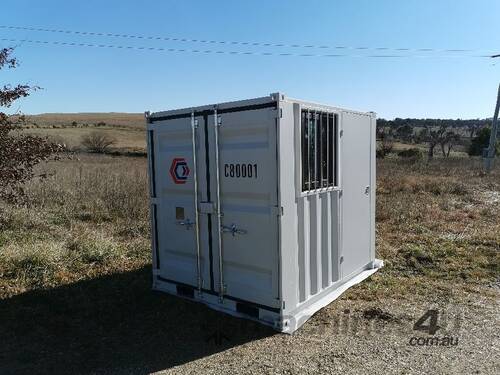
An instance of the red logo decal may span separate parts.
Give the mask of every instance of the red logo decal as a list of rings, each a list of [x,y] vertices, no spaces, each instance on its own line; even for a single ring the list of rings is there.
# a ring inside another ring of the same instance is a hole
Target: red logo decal
[[[185,159],[183,158],[174,158],[172,161],[170,169],[170,174],[175,184],[185,184],[190,172],[190,170]]]

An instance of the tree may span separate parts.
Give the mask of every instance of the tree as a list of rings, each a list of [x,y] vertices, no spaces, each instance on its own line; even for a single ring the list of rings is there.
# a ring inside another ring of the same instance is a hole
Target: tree
[[[437,131],[429,127],[425,127],[417,134],[416,141],[419,142],[424,142],[428,144],[428,160],[432,159],[434,155],[434,150],[436,146],[439,142],[439,137]]]
[[[451,151],[454,145],[456,145],[460,140],[460,136],[454,132],[452,131],[445,131],[440,138],[439,142],[443,156],[444,157],[449,157]]]
[[[112,137],[103,132],[93,132],[89,134],[82,137],[82,145],[88,149],[88,151],[96,153],[105,153],[112,144],[116,143],[116,139]]]
[[[378,145],[377,149],[376,150],[376,157],[379,158],[383,158],[392,152],[393,148],[393,142],[387,139],[383,139]]]
[[[39,163],[52,157],[57,158],[64,148],[62,144],[56,144],[43,137],[23,134],[21,130],[26,118],[21,115],[10,116],[0,111],[0,199],[15,201],[24,196],[23,184],[34,176],[33,168]],[[19,98],[25,97],[38,88],[23,84],[18,84],[17,86],[5,85],[0,88],[0,107],[9,107]],[[19,65],[17,59],[12,57],[13,49],[9,48],[0,49],[0,70],[4,68],[15,68]]]
[[[476,134],[480,126],[476,123],[471,123],[467,125],[467,130],[469,134],[469,138],[472,139]]]
[[[478,156],[482,155],[484,149],[488,147],[490,138],[491,128],[485,127],[477,132],[477,136],[472,139],[468,152],[469,156]],[[496,150],[496,154],[500,153],[499,146],[497,143]]]
[[[407,123],[404,124],[396,129],[396,137],[406,142],[408,142],[412,140],[413,134],[413,130],[412,126]]]
[[[425,127],[417,136],[418,141],[425,142],[428,144],[428,160],[433,159],[435,147],[438,145],[440,145],[444,157],[448,157],[450,153],[453,146],[457,143],[460,138],[456,133],[451,130],[449,130],[445,124],[441,124],[438,129],[434,129],[430,127]]]

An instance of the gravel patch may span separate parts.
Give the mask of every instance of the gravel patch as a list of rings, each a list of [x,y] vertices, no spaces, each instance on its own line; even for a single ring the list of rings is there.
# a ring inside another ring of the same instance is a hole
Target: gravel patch
[[[231,339],[225,344],[230,348],[157,373],[162,374],[223,374],[227,373],[248,374],[307,374],[330,373],[358,374],[362,373],[381,374],[425,374],[429,373],[450,374],[500,374],[499,329],[499,319],[498,298],[470,295],[466,299],[456,302],[423,303],[415,301],[386,300],[377,302],[338,300],[318,313],[293,335],[277,334],[271,332],[266,336],[232,347],[231,342],[236,336],[250,333],[244,330],[260,329],[257,325],[249,324],[240,332],[223,332]],[[438,331],[433,335],[412,329],[415,321],[430,309],[438,309]],[[432,337],[440,340],[440,344],[433,345]],[[419,337],[421,343],[425,340],[430,344],[417,345]],[[451,338],[451,343],[447,345],[443,338]]]

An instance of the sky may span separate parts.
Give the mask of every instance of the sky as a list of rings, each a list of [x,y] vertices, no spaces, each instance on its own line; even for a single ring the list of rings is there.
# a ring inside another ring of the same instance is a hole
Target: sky
[[[353,109],[377,112],[378,116],[389,119],[396,117],[439,118],[483,118],[492,116],[500,75],[500,59],[477,57],[500,52],[500,0],[406,0],[254,1],[88,0],[84,1],[16,0],[3,5],[0,23],[0,38],[16,41],[0,40],[0,47],[15,47],[15,54],[21,63],[18,69],[0,70],[0,84],[28,83],[43,88],[30,96],[15,103],[8,111],[21,111],[27,114],[55,112],[137,112],[166,110],[257,97],[279,92],[291,97]],[[11,29],[6,26],[203,40],[300,45],[353,47],[338,48],[286,47],[128,38]],[[85,47],[25,42],[21,40],[172,49],[250,52],[254,54],[174,52],[141,49]],[[354,47],[429,49],[467,49],[471,52],[428,52],[424,51],[360,50]],[[303,56],[299,54],[329,55],[334,54],[348,55],[335,57]],[[372,57],[396,54],[404,57]],[[279,56],[280,52],[294,55]]]

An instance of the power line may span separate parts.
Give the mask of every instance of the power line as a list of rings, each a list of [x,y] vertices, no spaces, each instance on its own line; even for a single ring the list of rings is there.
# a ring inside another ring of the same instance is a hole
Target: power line
[[[0,25],[0,29],[19,30],[67,34],[83,35],[88,36],[111,37],[148,40],[177,42],[232,45],[292,48],[332,49],[351,50],[365,51],[369,50],[374,51],[416,52],[451,53],[465,53],[480,52],[485,50],[463,49],[446,49],[424,48],[401,48],[379,47],[364,47],[320,45],[306,44],[293,44],[279,43],[259,42],[237,41],[228,41],[214,40],[196,39],[165,36],[152,36],[129,34],[120,34],[105,32],[81,31],[61,29],[51,29],[28,26],[22,26]]]
[[[353,57],[358,58],[410,58],[414,57],[419,58],[432,57],[430,56],[404,55],[373,54],[369,55],[337,54],[321,54],[299,53],[284,53],[257,51],[237,51],[215,50],[188,49],[155,47],[137,46],[128,46],[109,44],[101,44],[74,42],[51,41],[24,39],[0,38],[0,41],[24,43],[29,43],[45,45],[72,46],[77,47],[86,47],[107,48],[129,50],[154,51],[165,52],[193,53],[206,54],[233,55],[277,56],[328,58]],[[451,55],[445,57],[473,57],[488,58],[491,56],[471,55],[461,56]]]
[[[245,55],[277,56],[313,57],[348,57],[351,55],[343,54],[314,54],[292,53],[282,53],[251,51],[234,51],[212,50],[189,49],[156,47],[134,46],[129,46],[106,44],[98,44],[73,42],[51,41],[38,40],[20,39],[0,38],[0,41],[18,42],[23,43],[48,44],[68,46],[85,47],[112,48],[118,49],[141,50],[168,52],[195,53],[214,54]],[[374,55],[370,57],[406,57],[404,56],[396,56],[384,55],[378,56]]]

